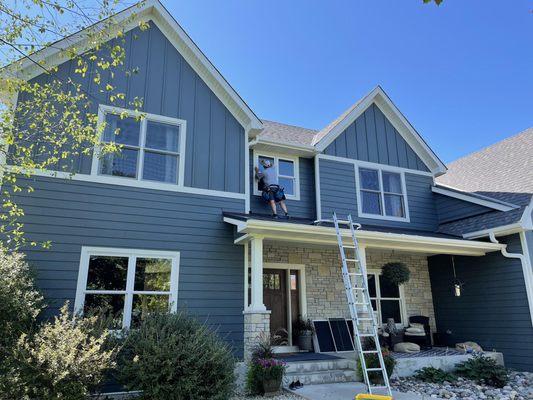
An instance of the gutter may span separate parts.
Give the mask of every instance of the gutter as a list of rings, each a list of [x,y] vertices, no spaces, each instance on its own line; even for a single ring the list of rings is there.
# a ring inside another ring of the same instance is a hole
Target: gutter
[[[533,327],[533,276],[532,261],[529,252],[524,230],[519,233],[522,250],[523,253],[508,253],[506,247],[501,248],[501,253],[504,257],[514,259],[519,259],[522,266],[526,291],[530,313],[530,319]],[[488,232],[491,243],[500,244],[496,238],[494,232],[492,231]]]

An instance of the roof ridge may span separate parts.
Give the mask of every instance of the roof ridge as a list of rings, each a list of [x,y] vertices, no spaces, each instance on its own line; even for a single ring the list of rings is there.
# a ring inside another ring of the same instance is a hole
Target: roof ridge
[[[273,123],[287,126],[305,130],[312,131],[314,132],[314,135],[320,131],[316,129],[303,127],[298,125],[290,124],[282,122],[270,120],[262,118],[261,119],[262,122]]]

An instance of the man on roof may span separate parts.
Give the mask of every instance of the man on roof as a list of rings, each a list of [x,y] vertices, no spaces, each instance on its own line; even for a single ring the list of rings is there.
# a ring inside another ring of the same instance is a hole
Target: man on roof
[[[275,167],[271,161],[262,159],[260,162],[264,171],[260,171],[258,167],[255,167],[256,179],[259,179],[259,188],[262,192],[262,197],[266,202],[270,204],[272,211],[272,218],[278,218],[276,202],[278,203],[283,211],[286,218],[289,218],[287,207],[285,203],[286,198],[284,192],[284,188],[279,186],[278,175]]]

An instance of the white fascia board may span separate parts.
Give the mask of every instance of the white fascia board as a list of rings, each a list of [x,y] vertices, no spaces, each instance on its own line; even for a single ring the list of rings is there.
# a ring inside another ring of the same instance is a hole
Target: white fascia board
[[[264,128],[261,121],[231,86],[181,27],[173,17],[158,0],[149,0],[139,5],[134,5],[118,13],[114,17],[118,25],[127,20],[128,24],[120,27],[127,31],[136,27],[139,20],[152,20],[178,51],[245,129],[250,131],[250,136],[255,136]],[[58,65],[68,60],[64,50],[74,46],[79,50],[88,49],[86,31],[101,29],[105,22],[101,21],[59,41],[52,47],[48,47],[35,53],[29,58],[23,60],[19,69],[21,79],[28,80],[42,73],[42,69],[36,67],[36,62],[44,62],[48,68]],[[109,39],[113,38],[116,32],[109,30]],[[134,18],[130,17],[135,13]]]
[[[483,195],[484,198],[473,196],[466,192],[462,192],[460,193],[454,190],[451,190],[438,186],[432,186],[432,192],[457,199],[497,210],[506,212],[514,209],[519,207],[518,206],[509,204],[510,205],[505,205],[501,203],[493,201],[489,198]]]
[[[330,144],[373,103],[381,110],[393,126],[406,141],[420,158],[430,169],[434,176],[438,176],[444,174],[447,169],[443,162],[440,160],[400,111],[394,104],[379,85],[373,90],[341,121],[325,136],[315,144],[317,151],[323,152],[329,144]]]
[[[485,229],[466,233],[462,235],[465,239],[476,239],[484,237],[488,237],[492,233],[498,236],[504,236],[516,233],[523,232],[524,228],[521,223],[514,223],[510,224],[501,226],[493,228]]]
[[[259,150],[263,150],[271,152],[274,151],[277,153],[283,153],[291,155],[295,155],[308,158],[314,157],[316,153],[314,146],[308,145],[302,145],[290,143],[291,144],[272,140],[267,140],[261,137],[257,137],[249,143],[250,148]]]
[[[383,248],[392,248],[393,243],[395,248],[413,251],[432,253],[445,252],[449,254],[481,256],[488,252],[499,251],[506,245],[460,239],[453,239],[371,231],[359,230],[356,235],[363,244],[367,243],[368,247]],[[241,221],[229,218],[223,220],[236,226],[239,233],[246,233],[251,237],[257,234],[266,239],[279,240],[288,240],[313,243],[320,243],[326,245],[335,245],[337,241],[334,227],[328,227],[312,225],[304,225],[270,221],[256,220]],[[347,239],[351,237],[348,229],[341,229]]]
[[[533,230],[533,196],[530,203],[527,207],[526,207],[520,221],[520,223],[526,231],[527,230]]]

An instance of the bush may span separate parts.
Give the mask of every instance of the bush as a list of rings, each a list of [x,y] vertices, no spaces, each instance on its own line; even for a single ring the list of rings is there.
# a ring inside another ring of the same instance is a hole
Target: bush
[[[415,378],[416,378],[424,382],[431,383],[437,383],[441,384],[446,381],[448,382],[452,382],[457,380],[457,376],[452,373],[443,370],[439,368],[429,367],[425,367],[415,372]]]
[[[476,356],[466,361],[456,365],[456,374],[459,376],[492,386],[500,388],[504,387],[508,383],[509,377],[508,371],[505,367],[498,365],[494,359],[482,355],[480,356]]]
[[[38,315],[44,306],[43,298],[39,291],[35,288],[34,278],[29,266],[24,259],[24,255],[20,253],[8,253],[4,250],[0,250],[0,359],[4,358],[11,347],[15,345],[21,334],[29,332],[35,322]]]
[[[396,363],[395,360],[387,349],[383,348],[381,350],[383,357],[387,374],[389,378],[393,374]],[[378,354],[365,354],[365,363],[367,368],[380,368],[379,358]],[[376,371],[370,371],[368,375],[370,382],[375,384],[383,382],[383,376],[382,372]],[[357,368],[359,373],[362,378],[363,376],[362,366],[360,358],[357,361]]]
[[[205,325],[198,322],[182,311],[175,314],[154,314],[147,317],[136,330],[130,331],[125,340],[119,359],[118,373],[120,382],[129,390],[142,390],[144,399],[166,399],[170,400],[199,399],[225,400],[229,398],[233,390],[235,362],[229,346]]]
[[[80,319],[74,318],[68,313],[68,302],[61,310],[60,316],[55,318],[53,322],[43,324],[38,331],[32,334],[23,334],[16,343],[5,363],[6,373],[0,377],[0,399],[79,400],[85,400],[88,394],[102,383],[106,372],[115,366],[115,349],[106,349],[106,342],[109,336],[108,329],[101,329],[101,325],[96,316]]]

